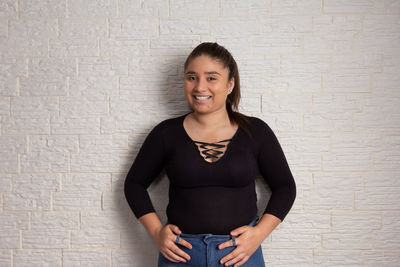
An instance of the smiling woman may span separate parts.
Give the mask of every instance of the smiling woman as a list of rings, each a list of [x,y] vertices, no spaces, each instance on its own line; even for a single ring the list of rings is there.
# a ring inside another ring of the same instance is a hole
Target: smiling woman
[[[272,130],[265,122],[258,118],[241,114],[237,110],[240,99],[240,83],[237,65],[231,54],[223,47],[215,43],[202,43],[192,51],[185,63],[184,94],[192,111],[181,116],[165,120],[156,125],[146,138],[127,175],[125,182],[125,196],[135,215],[153,238],[159,250],[159,267],[174,266],[242,266],[264,266],[261,243],[285,217],[291,208],[296,195],[296,188],[294,180],[279,142]],[[164,167],[170,181],[169,198],[167,209],[167,225],[162,224],[153,207],[147,189]],[[271,188],[272,193],[261,218],[257,217],[257,198],[255,188],[255,178],[259,172]]]

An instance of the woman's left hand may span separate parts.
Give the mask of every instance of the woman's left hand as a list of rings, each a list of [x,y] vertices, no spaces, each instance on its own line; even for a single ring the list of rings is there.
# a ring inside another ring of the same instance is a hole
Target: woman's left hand
[[[237,247],[230,253],[221,259],[221,264],[225,264],[225,266],[230,266],[234,264],[234,267],[243,265],[258,248],[263,241],[263,235],[256,226],[242,226],[231,231],[232,236],[240,235],[234,239]],[[233,246],[233,241],[229,240],[219,245],[218,248],[221,249],[228,247]]]

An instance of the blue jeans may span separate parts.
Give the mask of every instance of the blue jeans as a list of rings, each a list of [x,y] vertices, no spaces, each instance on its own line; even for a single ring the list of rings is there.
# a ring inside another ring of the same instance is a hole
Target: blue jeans
[[[176,245],[189,255],[191,259],[185,263],[183,262],[176,263],[168,260],[159,252],[158,267],[171,267],[180,266],[203,267],[221,267],[225,265],[220,264],[220,260],[225,256],[234,250],[237,246],[233,246],[222,249],[218,249],[218,245],[232,239],[234,241],[236,237],[228,235],[198,234],[187,234],[183,233],[177,236],[181,237],[192,245],[192,249],[191,250],[179,244]],[[252,255],[242,266],[245,267],[265,267],[265,265],[261,247],[261,244],[256,251]],[[249,226],[255,226],[258,222],[258,217],[249,224]]]

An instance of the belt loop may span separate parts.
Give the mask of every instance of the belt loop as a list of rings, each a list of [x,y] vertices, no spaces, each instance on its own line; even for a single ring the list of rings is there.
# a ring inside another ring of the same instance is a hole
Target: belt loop
[[[178,234],[176,238],[175,243],[178,243],[180,238],[180,234]]]
[[[234,248],[236,245],[236,239],[235,241],[236,237],[234,236],[230,236],[232,237],[232,241]]]

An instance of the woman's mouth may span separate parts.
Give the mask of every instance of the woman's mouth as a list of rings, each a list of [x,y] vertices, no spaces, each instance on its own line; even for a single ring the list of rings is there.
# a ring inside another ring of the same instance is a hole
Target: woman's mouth
[[[211,96],[195,96],[193,97],[197,100],[203,101],[207,100],[211,98]]]

